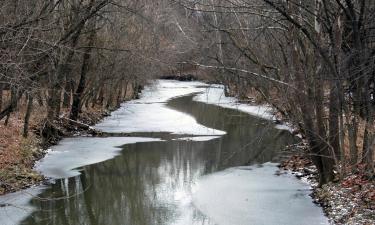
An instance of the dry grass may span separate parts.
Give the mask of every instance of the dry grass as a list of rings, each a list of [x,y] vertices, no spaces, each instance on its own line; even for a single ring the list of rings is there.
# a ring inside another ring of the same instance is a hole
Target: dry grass
[[[19,190],[40,182],[44,178],[34,171],[33,172],[33,167],[36,161],[43,157],[44,152],[41,148],[41,140],[39,136],[35,135],[35,131],[40,128],[40,124],[46,119],[46,106],[41,106],[36,102],[34,102],[33,111],[30,120],[29,136],[25,139],[22,135],[23,133],[24,119],[26,108],[26,100],[22,99],[19,103],[18,110],[11,115],[8,125],[4,125],[4,120],[0,121],[0,195]],[[99,106],[93,107],[83,108],[83,111],[80,115],[79,120],[85,124],[92,125],[101,120],[109,111]],[[61,112],[62,116],[69,117],[69,109],[62,107]],[[132,98],[133,94],[133,90],[128,90],[126,98],[128,100]],[[5,95],[5,102],[9,101],[9,96]]]
[[[0,126],[0,195],[8,192],[12,192],[24,188],[41,181],[42,177],[32,170],[35,160],[41,156],[41,150],[37,147],[39,146],[38,139],[31,133],[28,138],[22,138],[23,121],[20,117],[20,114],[16,114],[11,117],[7,126],[4,125],[3,120]]]
[[[12,117],[9,122],[9,126],[5,126],[4,123],[0,124],[0,169],[5,168],[13,164],[18,163],[20,155],[20,144],[22,139],[21,134],[22,125],[23,123],[16,118]]]

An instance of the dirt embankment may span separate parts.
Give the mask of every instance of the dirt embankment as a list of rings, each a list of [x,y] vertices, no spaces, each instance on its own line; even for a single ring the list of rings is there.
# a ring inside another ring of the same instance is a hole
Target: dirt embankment
[[[16,117],[11,117],[8,125],[0,124],[0,195],[18,190],[40,182],[43,178],[41,176],[32,170],[35,161],[43,156],[43,152],[39,146],[41,142],[36,136],[32,134],[27,138],[23,138],[21,133],[23,122]]]
[[[23,132],[24,120],[26,109],[26,103],[20,102],[18,109],[5,121],[0,121],[0,195],[2,195],[30,187],[30,186],[39,184],[45,180],[43,176],[33,170],[35,163],[39,160],[44,157],[49,147],[57,143],[61,138],[65,137],[90,134],[96,131],[89,128],[98,122],[112,111],[120,106],[101,107],[103,106],[85,106],[79,116],[78,121],[69,121],[69,108],[62,108],[61,113],[59,118],[51,123],[56,132],[51,136],[46,139],[43,134],[43,129],[46,123],[46,108],[38,103],[34,103],[34,109],[30,121],[30,129],[28,137],[23,137]],[[125,100],[129,100],[137,97],[131,89],[127,95]]]
[[[44,180],[43,176],[42,176],[33,170],[36,161],[40,160],[45,154],[49,146],[56,144],[58,140],[64,137],[72,136],[86,133],[87,131],[84,127],[71,123],[63,117],[57,121],[54,121],[54,127],[59,130],[58,135],[53,138],[53,140],[45,140],[39,135],[43,125],[44,112],[35,112],[31,122],[31,127],[30,132],[27,138],[22,136],[23,124],[22,111],[21,111],[14,114],[10,117],[7,126],[3,123],[0,124],[0,195],[12,192],[29,187],[33,185],[38,184]],[[95,124],[105,116],[109,115],[109,111],[96,108],[90,108],[89,110],[85,110],[80,116],[79,122],[86,126]]]

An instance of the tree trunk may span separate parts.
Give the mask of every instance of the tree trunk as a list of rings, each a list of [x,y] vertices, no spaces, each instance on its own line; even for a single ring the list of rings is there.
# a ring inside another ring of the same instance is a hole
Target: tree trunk
[[[100,107],[103,108],[104,100],[104,91],[105,85],[101,86],[103,87],[100,87],[98,99],[99,104],[100,102]]]
[[[113,97],[115,93],[114,94],[116,87],[115,89],[115,85],[109,84],[110,89],[106,91],[110,92],[109,93],[107,101],[105,108],[108,109],[112,107],[113,105]]]
[[[8,112],[7,116],[6,114],[6,118],[4,124],[6,126],[10,125],[9,124],[10,116],[11,116],[11,112]]]
[[[350,158],[349,162],[352,166],[356,164],[357,164],[358,160],[357,138],[357,134],[358,124],[356,120],[355,116],[353,116],[352,120],[347,122],[348,136],[349,144]],[[349,121],[349,118],[348,119]]]
[[[338,88],[336,82],[337,81],[331,81],[335,83],[330,86],[329,110],[329,139],[328,137],[329,144],[332,149],[333,153],[332,155],[334,156],[336,160],[341,160],[340,141],[339,136],[340,132],[339,127],[339,122],[340,106]]]
[[[72,78],[70,77],[70,73],[66,78],[66,82],[64,92],[63,106],[66,108],[69,108],[71,103],[72,92],[74,89],[74,82]]]
[[[124,89],[124,97],[123,97],[125,101],[127,98],[128,91],[127,93],[128,89],[128,81],[126,81],[124,87],[125,91]]]
[[[26,112],[24,122],[23,137],[28,137],[29,126],[29,122],[32,111],[33,105],[33,97],[30,93],[28,96],[27,112],[26,110]]]
[[[117,106],[121,106],[119,105],[121,104],[123,100],[122,95],[123,97],[123,82],[119,82],[119,84],[117,98],[116,102]]]
[[[0,112],[1,112],[3,104],[3,84],[0,83]]]
[[[82,98],[85,88],[86,82],[86,78],[88,70],[90,58],[91,48],[86,48],[85,52],[84,52],[82,65],[81,70],[79,83],[77,89],[74,94],[73,97],[73,102],[70,115],[70,119],[75,120],[77,120],[81,108],[81,104]],[[92,46],[94,42],[95,35],[96,35],[95,31],[96,30],[92,31],[89,37],[88,44],[88,46]]]
[[[4,124],[9,124],[7,123],[9,119],[11,113],[16,109],[19,98],[23,95],[21,93],[17,93],[19,92],[13,87],[11,87],[11,99],[9,105],[0,112],[0,120],[1,120],[6,116],[7,116],[6,123]]]
[[[369,122],[371,121],[366,121],[364,137],[363,144],[363,155],[362,162],[366,164],[366,171],[368,175],[371,179],[374,175],[374,159],[373,154],[374,156],[375,138],[375,134],[373,130],[372,123]]]
[[[86,21],[79,23],[79,26],[73,31],[67,31],[69,32],[73,32],[70,42],[70,49],[66,56],[60,56],[59,62],[56,71],[54,75],[54,79],[51,85],[51,93],[48,106],[48,118],[47,116],[48,121],[52,122],[56,117],[59,106],[58,105],[61,101],[61,93],[59,93],[62,88],[62,84],[67,75],[70,74],[71,68],[70,64],[72,62],[75,51],[74,51],[77,45]],[[91,0],[87,9],[88,10],[92,9],[91,8],[94,0]]]

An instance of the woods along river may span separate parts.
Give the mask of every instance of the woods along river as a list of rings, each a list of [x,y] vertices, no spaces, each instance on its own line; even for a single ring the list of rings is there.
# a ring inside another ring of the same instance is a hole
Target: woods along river
[[[248,225],[310,225],[329,224],[321,209],[311,201],[309,185],[287,174],[276,176],[277,162],[286,146],[300,141],[287,130],[275,125],[267,108],[237,104],[233,98],[228,98],[223,95],[223,88],[218,85],[208,85],[198,82],[184,82],[160,80],[145,88],[140,99],[127,102],[100,123],[95,128],[106,132],[128,134],[128,137],[80,137],[64,139],[48,153],[44,159],[37,163],[36,169],[46,176],[53,179],[51,184],[4,196],[0,200],[4,206],[0,208],[0,224],[44,225],[120,225],[189,224]]]

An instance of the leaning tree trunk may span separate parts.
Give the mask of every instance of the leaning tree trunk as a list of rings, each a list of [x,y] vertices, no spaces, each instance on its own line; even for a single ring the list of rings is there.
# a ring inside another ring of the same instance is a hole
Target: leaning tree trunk
[[[11,87],[11,98],[10,102],[7,107],[4,108],[0,113],[0,120],[2,120],[6,115],[7,117],[7,119],[5,124],[7,124],[8,121],[11,113],[16,109],[19,98],[22,96],[22,93],[18,93],[18,92],[15,87]]]
[[[48,101],[48,107],[47,119],[50,123],[55,119],[60,109],[59,109],[61,101],[61,92],[64,81],[66,77],[70,72],[71,68],[70,64],[72,63],[73,57],[75,53],[75,49],[77,45],[83,29],[85,27],[86,21],[90,18],[86,18],[81,20],[76,27],[70,28],[64,36],[70,37],[70,50],[65,56],[63,55],[60,57],[58,66],[54,75],[55,75],[51,85],[50,98]],[[87,9],[86,10],[90,11],[95,1],[91,0]]]
[[[92,31],[89,37],[88,44],[89,48],[86,48],[83,58],[79,83],[77,89],[74,94],[73,97],[73,101],[70,115],[70,119],[73,120],[77,120],[78,118],[79,113],[81,105],[83,93],[84,93],[86,82],[86,78],[88,70],[90,58],[91,49],[93,49],[89,47],[92,46],[94,42],[95,35],[95,31],[96,30]]]

